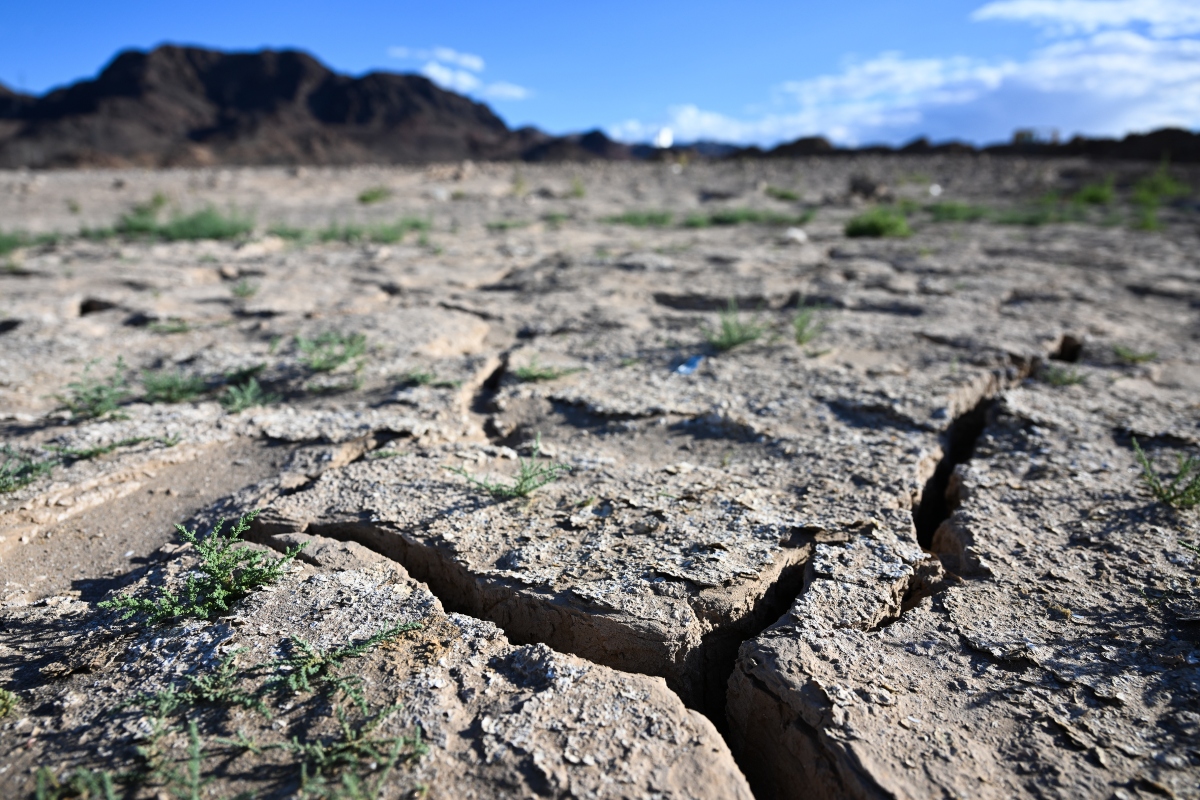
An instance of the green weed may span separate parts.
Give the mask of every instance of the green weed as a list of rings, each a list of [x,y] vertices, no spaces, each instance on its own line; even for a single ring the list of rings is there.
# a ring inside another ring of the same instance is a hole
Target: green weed
[[[720,313],[718,329],[706,329],[705,333],[708,343],[720,352],[725,352],[741,345],[756,341],[765,333],[765,327],[756,320],[746,321],[742,319],[735,300],[731,298],[726,309]]]
[[[800,215],[790,215],[774,211],[744,208],[718,210],[707,214],[691,214],[684,221],[684,226],[691,228],[704,228],[712,226],[732,226],[742,224],[756,224],[774,226],[802,225],[810,221],[814,214],[810,211]]]
[[[582,198],[587,194],[583,180],[577,177],[572,180],[569,196],[577,199]]]
[[[258,286],[244,278],[233,285],[230,290],[234,297],[244,300],[252,297],[258,292]]]
[[[167,197],[161,193],[156,193],[149,201],[134,206],[132,210],[120,217],[115,227],[115,232],[122,235],[133,237],[152,236],[156,233],[158,224],[157,219],[159,212],[168,202]]]
[[[569,214],[558,212],[549,212],[542,215],[541,219],[552,229],[557,229],[561,227],[563,223],[567,221],[571,218]]]
[[[799,345],[805,345],[816,339],[823,330],[823,326],[817,317],[817,308],[806,307],[800,309],[792,321],[795,342]]]
[[[61,240],[61,235],[53,233],[47,233],[32,235],[21,232],[4,233],[0,230],[0,256],[4,256],[21,247],[55,244]]]
[[[1118,359],[1127,364],[1134,365],[1145,363],[1155,360],[1158,356],[1157,351],[1139,352],[1127,347],[1120,345],[1114,345],[1112,349],[1113,353]]]
[[[1200,459],[1177,452],[1177,471],[1175,477],[1166,485],[1154,469],[1149,459],[1133,437],[1132,441],[1138,462],[1142,468],[1142,479],[1157,500],[1180,510],[1188,510],[1200,505]]]
[[[82,768],[77,768],[67,777],[60,781],[51,769],[43,766],[39,768],[36,774],[36,783],[35,796],[36,800],[64,800],[68,798],[81,798],[85,800],[118,800],[113,774],[106,771],[99,771]]]
[[[198,376],[185,374],[182,370],[173,372],[164,370],[159,372],[143,372],[142,382],[146,401],[153,403],[179,403],[192,401],[206,391],[206,382]]]
[[[238,413],[253,407],[264,406],[277,402],[281,398],[275,394],[266,392],[255,377],[251,376],[243,382],[231,383],[226,386],[225,392],[221,399],[221,403],[229,413]]]
[[[158,237],[170,241],[213,239],[217,240],[234,239],[250,233],[253,229],[253,222],[249,219],[232,213],[225,215],[212,208],[207,208],[189,215],[173,217],[169,222],[159,226],[155,232]]]
[[[393,244],[402,241],[407,234],[414,231],[427,231],[431,225],[425,219],[405,217],[391,223],[367,226],[354,224],[339,225],[334,223],[318,232],[317,236],[322,242],[337,241],[352,243],[365,242],[383,244]]]
[[[844,230],[846,237],[907,237],[913,234],[904,215],[892,209],[884,207],[876,207],[851,219],[846,224]]]
[[[523,382],[535,382],[553,380],[578,372],[582,371],[582,368],[566,368],[544,367],[540,365],[536,357],[531,360],[529,364],[518,367],[513,370],[513,375]]]
[[[330,331],[321,334],[313,339],[297,336],[295,341],[300,354],[300,359],[312,372],[330,372],[345,364],[351,360],[363,356],[366,352],[366,337],[362,334],[346,334]]]
[[[189,323],[184,320],[177,318],[168,318],[167,320],[154,322],[149,325],[149,329],[154,333],[166,335],[175,334],[186,333],[191,330]]]
[[[490,232],[501,232],[528,227],[531,223],[526,220],[499,220],[486,223],[486,229]]]
[[[206,620],[218,613],[228,612],[230,605],[248,594],[255,588],[275,582],[305,545],[289,548],[281,558],[271,558],[261,551],[245,547],[240,537],[247,531],[259,512],[254,510],[241,517],[228,534],[223,534],[224,518],[207,536],[199,537],[197,531],[189,531],[180,524],[175,526],[183,540],[193,545],[200,562],[194,573],[188,576],[181,596],[169,588],[159,586],[153,598],[124,594],[97,604],[102,608],[122,611],[122,620],[144,614],[150,623],[156,624],[182,617],[193,617]]]
[[[18,695],[11,691],[6,689],[0,688],[0,719],[6,717],[18,706],[20,699]]]
[[[1039,376],[1042,381],[1054,387],[1062,387],[1086,383],[1086,376],[1074,368],[1053,365],[1045,367],[1040,371]]]
[[[295,227],[283,223],[279,223],[268,228],[267,233],[292,242],[300,242],[305,241],[313,237],[313,233],[307,229]]]
[[[632,210],[619,214],[606,217],[601,220],[608,224],[621,224],[640,228],[653,227],[665,227],[670,225],[673,219],[673,213],[666,211],[654,211]]]
[[[67,384],[67,395],[56,395],[56,399],[77,419],[85,419],[98,418],[114,412],[125,399],[131,394],[124,375],[126,367],[122,357],[118,357],[115,363],[113,372],[107,379],[98,379],[90,374],[94,361],[88,364],[79,378]]]
[[[9,445],[0,446],[0,456],[4,457],[0,464],[0,493],[12,492],[33,482],[42,476],[51,473],[53,466],[53,461],[37,461],[14,450]]]
[[[389,188],[382,186],[376,186],[363,190],[357,197],[359,204],[368,205],[384,201],[392,196],[392,192]]]
[[[48,447],[47,449],[57,454],[59,458],[65,461],[73,461],[90,460],[115,451],[120,448],[134,446],[150,440],[152,437],[130,437],[110,444],[80,449],[75,449],[56,447]]]
[[[799,195],[794,191],[774,186],[768,185],[764,191],[766,195],[776,200],[792,202],[800,200]]]
[[[519,458],[518,463],[518,473],[511,483],[499,483],[491,480],[490,476],[480,479],[469,473],[463,467],[443,467],[447,470],[466,479],[470,485],[477,487],[497,500],[507,500],[526,497],[535,490],[559,479],[563,473],[570,471],[570,467],[552,462],[538,463],[541,447],[540,433],[536,438],[530,459]]]
[[[1101,183],[1094,183],[1083,186],[1072,198],[1072,202],[1079,204],[1105,206],[1110,205],[1115,198],[1114,178],[1110,175]]]
[[[957,202],[943,202],[929,205],[925,208],[931,215],[934,222],[972,222],[986,219],[989,215],[988,209],[980,206],[975,206]]]

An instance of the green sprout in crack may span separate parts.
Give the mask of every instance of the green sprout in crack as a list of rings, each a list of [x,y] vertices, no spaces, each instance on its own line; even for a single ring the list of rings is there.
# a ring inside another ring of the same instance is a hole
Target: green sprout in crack
[[[312,372],[331,372],[351,360],[363,356],[366,351],[366,337],[362,334],[345,334],[329,330],[313,339],[297,336],[295,340],[297,348],[300,352],[300,359]]]
[[[536,356],[526,365],[513,369],[513,375],[523,382],[536,382],[554,380],[583,370],[581,368],[566,368],[544,367],[540,365]]]
[[[186,374],[181,370],[173,372],[167,371],[143,373],[142,383],[147,401],[153,403],[177,403],[188,402],[195,399],[204,393],[206,389],[205,381],[200,377]]]
[[[1155,360],[1158,356],[1157,351],[1140,352],[1128,347],[1120,345],[1114,345],[1112,349],[1114,355],[1121,361],[1130,365],[1136,365],[1149,362]]]
[[[230,290],[234,297],[243,300],[251,298],[258,292],[258,285],[243,278],[231,287]]]
[[[148,326],[149,330],[157,334],[168,335],[186,333],[190,331],[191,327],[187,321],[177,318],[169,318],[165,320],[153,322]]]
[[[1142,479],[1156,499],[1176,509],[1187,510],[1200,505],[1200,460],[1193,456],[1186,456],[1182,453],[1177,453],[1177,470],[1175,476],[1168,484],[1158,475],[1149,459],[1134,437],[1132,441],[1138,462],[1142,468]]]
[[[229,383],[220,402],[229,413],[238,413],[250,408],[272,404],[280,399],[278,395],[266,392],[256,378],[252,376],[242,383]]]
[[[153,625],[182,617],[193,617],[206,620],[229,610],[230,604],[244,597],[256,588],[276,582],[282,575],[284,569],[296,556],[305,545],[289,548],[282,558],[271,558],[264,552],[246,547],[241,538],[259,512],[254,510],[241,517],[228,534],[222,534],[223,518],[207,536],[200,537],[196,531],[189,531],[180,524],[175,526],[184,541],[193,545],[200,562],[195,572],[189,575],[183,588],[182,595],[166,587],[159,587],[153,599],[126,594],[99,603],[100,608],[120,610],[122,620],[144,614]]]
[[[1086,383],[1086,376],[1077,369],[1059,366],[1055,365],[1043,368],[1038,375],[1043,382],[1055,387],[1062,387]]]
[[[535,490],[557,480],[565,473],[570,471],[570,467],[553,462],[541,463],[537,461],[541,448],[540,433],[535,440],[530,459],[518,459],[518,473],[511,483],[500,483],[492,480],[488,477],[480,479],[469,473],[463,467],[442,467],[448,471],[465,478],[469,484],[483,491],[495,499],[502,501],[526,497]]]
[[[731,298],[726,309],[720,313],[719,328],[715,330],[709,329],[705,331],[706,339],[710,345],[720,352],[725,352],[741,345],[757,341],[765,331],[765,327],[756,320],[747,321],[742,320],[735,300]]]
[[[0,493],[12,492],[32,483],[40,477],[51,472],[53,465],[53,461],[37,461],[14,450],[9,445],[0,447],[0,482]]]
[[[130,393],[124,374],[126,367],[122,357],[117,358],[113,371],[108,378],[100,379],[91,374],[91,368],[96,362],[89,363],[79,377],[67,385],[67,393],[63,395],[56,395],[56,399],[69,411],[75,419],[88,419],[99,418],[114,412]]]

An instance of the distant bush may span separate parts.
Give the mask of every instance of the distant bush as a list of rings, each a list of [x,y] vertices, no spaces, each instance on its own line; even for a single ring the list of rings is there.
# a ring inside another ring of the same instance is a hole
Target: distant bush
[[[847,222],[844,230],[846,235],[850,237],[905,237],[910,236],[912,232],[904,215],[893,209],[882,207],[877,207],[853,218]]]

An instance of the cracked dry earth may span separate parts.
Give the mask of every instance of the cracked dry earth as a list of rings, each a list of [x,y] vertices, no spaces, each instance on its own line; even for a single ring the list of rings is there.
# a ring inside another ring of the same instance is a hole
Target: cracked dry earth
[[[10,452],[48,461],[59,448],[119,447],[93,458],[65,458],[0,500],[0,683],[17,701],[0,723],[0,795],[76,797],[107,774],[128,797],[593,797],[652,798],[1200,797],[1200,514],[1159,504],[1141,483],[1135,437],[1161,473],[1200,448],[1200,261],[1195,211],[1168,211],[1158,233],[1082,224],[1022,228],[927,221],[907,240],[845,239],[841,227],[862,205],[846,192],[852,175],[867,173],[917,197],[927,186],[902,177],[922,172],[957,200],[1005,205],[1105,174],[1086,162],[889,158],[732,163],[559,166],[463,165],[423,169],[245,170],[0,174],[0,220],[33,232],[103,225],[159,191],[185,211],[209,204],[254,212],[259,231],[241,243],[67,240],[17,251],[0,277],[0,423]],[[199,561],[171,524],[202,528],[257,508],[250,545],[271,552],[307,545],[281,578],[208,621],[124,622],[94,604],[114,594],[180,586]],[[209,393],[182,404],[147,403],[136,389],[115,416],[81,422],[56,406],[86,366],[106,377],[120,355],[129,371],[176,369],[205,381]],[[603,221],[630,209],[692,213],[722,206],[799,212],[762,192],[765,185],[793,187],[816,213],[799,234],[765,226],[631,228]],[[430,230],[391,245],[283,241],[265,229],[426,217]],[[523,499],[497,500],[446,467],[504,482],[536,453],[571,470]],[[295,340],[332,331],[366,336],[367,352],[326,374],[309,370]],[[299,687],[278,660],[351,646],[412,622]],[[234,413],[221,406],[223,376],[251,368],[275,402]],[[721,353],[706,342],[731,298],[761,337]],[[161,701],[224,673],[242,693],[165,710]],[[817,305],[818,336],[797,345],[791,323],[803,304]],[[354,197],[374,184],[393,190],[386,202],[362,208]]]

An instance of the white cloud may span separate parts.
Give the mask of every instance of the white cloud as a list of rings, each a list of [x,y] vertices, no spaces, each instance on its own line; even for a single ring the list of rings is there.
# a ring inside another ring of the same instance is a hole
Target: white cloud
[[[839,72],[781,84],[773,89],[770,110],[747,119],[683,104],[669,108],[664,119],[627,121],[611,127],[610,134],[625,141],[648,141],[663,125],[674,129],[676,141],[711,139],[747,144],[771,144],[808,135],[823,135],[841,144],[900,143],[919,135],[984,142],[1007,139],[1016,127],[1057,128],[1064,134],[1115,135],[1167,126],[1200,127],[1200,39],[1167,37],[1156,33],[1155,24],[1182,31],[1187,14],[1166,15],[1162,8],[1181,8],[1170,0],[1084,3],[1077,0],[1002,0],[983,6],[975,16],[986,20],[1019,13],[1041,20],[1051,11],[1061,12],[1054,23],[1061,26],[1073,8],[1121,6],[1124,15],[1090,16],[1076,10],[1071,25],[1095,27],[1091,33],[1057,39],[1020,60],[987,61],[959,56],[913,59],[892,51],[845,67]],[[1108,29],[1131,18],[1147,24],[1141,29]],[[1125,6],[1136,7],[1137,18]]]
[[[975,11],[970,17],[975,20],[1004,20],[1026,22],[1042,26],[1062,35],[1068,35],[1144,25],[1148,27],[1151,35],[1161,38],[1194,34],[1200,31],[1200,4],[1193,0],[993,0]]]
[[[425,49],[394,46],[388,49],[388,57],[403,60],[412,59],[426,61],[419,71],[442,88],[462,94],[474,94],[490,100],[523,100],[533,95],[531,90],[510,82],[500,81],[486,84],[479,76],[485,69],[484,59],[480,56],[443,47]]]

